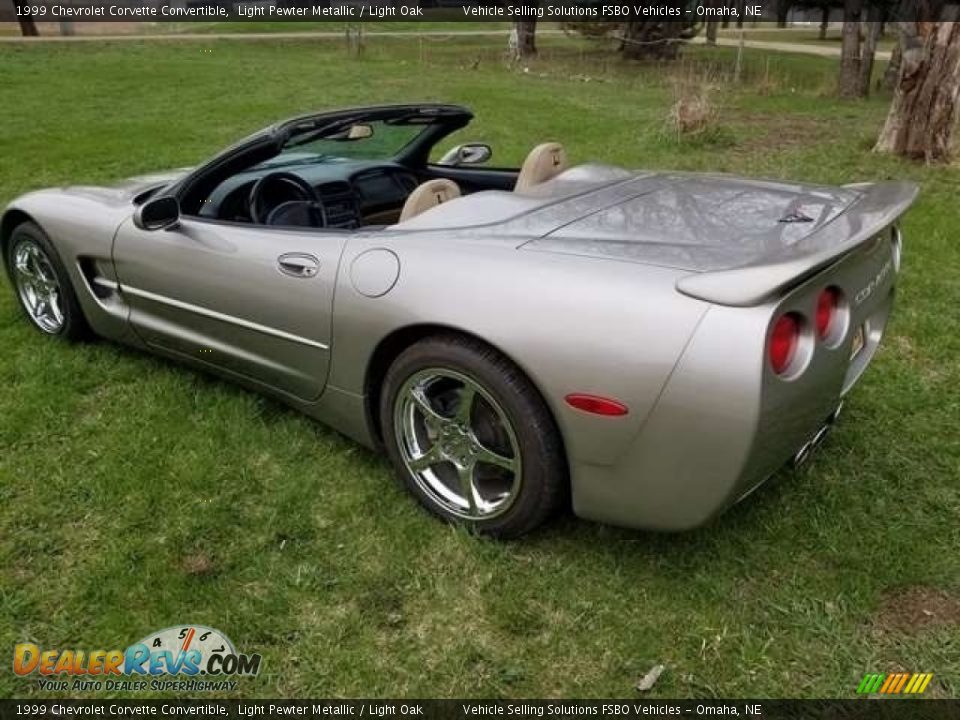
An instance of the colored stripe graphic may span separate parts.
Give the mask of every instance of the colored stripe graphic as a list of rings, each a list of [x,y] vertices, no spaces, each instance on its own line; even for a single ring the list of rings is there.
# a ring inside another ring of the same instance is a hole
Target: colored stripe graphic
[[[905,693],[916,694],[923,692],[932,677],[932,673],[916,673],[912,681],[905,690]]]
[[[857,693],[862,694],[869,694],[876,693],[879,689],[881,684],[885,678],[885,674],[871,673],[867,673],[864,677],[857,689]]]
[[[890,689],[895,683],[899,676],[896,672],[887,676],[885,681],[878,692],[882,694],[888,693]]]
[[[867,673],[863,677],[856,690],[857,694],[921,694],[926,690],[933,677],[933,673],[893,673],[889,674],[877,673]]]
[[[904,673],[900,675],[897,683],[891,688],[890,692],[896,694],[900,693],[903,687],[907,681],[910,676],[910,673]]]

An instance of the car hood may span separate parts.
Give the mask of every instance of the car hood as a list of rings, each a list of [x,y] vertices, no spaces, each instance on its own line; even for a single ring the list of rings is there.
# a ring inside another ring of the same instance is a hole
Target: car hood
[[[560,206],[551,210],[561,222],[540,237],[525,244],[524,249],[557,252],[647,263],[700,272],[732,268],[804,253],[804,241],[843,212],[862,195],[857,189],[746,179],[731,176],[675,173],[642,175],[595,194],[573,198],[569,203],[586,206],[573,217],[560,218]]]
[[[62,188],[62,192],[72,195],[84,197],[110,204],[127,204],[140,194],[153,188],[164,187],[179,179],[189,172],[192,168],[181,168],[172,170],[131,177],[108,186],[87,186],[79,185]]]

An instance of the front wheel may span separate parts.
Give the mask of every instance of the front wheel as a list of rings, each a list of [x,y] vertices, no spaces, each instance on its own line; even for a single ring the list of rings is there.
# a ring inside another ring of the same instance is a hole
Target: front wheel
[[[25,222],[13,229],[8,246],[7,262],[20,306],[33,326],[45,334],[71,340],[76,340],[88,337],[90,332],[66,270],[55,248],[41,228],[32,222]]]
[[[427,509],[449,521],[464,524],[481,533],[504,538],[520,536],[538,526],[562,505],[568,481],[562,446],[554,421],[538,392],[520,370],[497,352],[474,340],[454,335],[426,339],[402,352],[388,371],[381,399],[380,414],[386,448],[402,482]]]

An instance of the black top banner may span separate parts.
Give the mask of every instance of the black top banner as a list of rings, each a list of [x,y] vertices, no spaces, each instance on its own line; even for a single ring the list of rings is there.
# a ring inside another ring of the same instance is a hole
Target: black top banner
[[[642,20],[705,22],[713,20],[737,23],[775,23],[778,19],[777,0],[587,0],[392,0],[0,0],[0,21],[10,22],[29,17],[36,22],[155,22],[226,21],[351,22],[408,21],[477,22],[533,20],[551,22],[618,22]],[[893,4],[883,12],[883,22],[954,19],[956,8],[954,4],[918,3],[907,11]],[[805,21],[820,17],[819,5],[812,2],[797,8],[805,12]]]
[[[520,0],[516,2],[488,2],[484,0],[32,0],[0,0],[0,21],[14,21],[27,16],[38,22],[185,21],[324,21],[339,22],[414,21],[451,21],[474,22],[537,20],[559,22],[579,21],[618,22],[633,20],[681,20],[698,21],[717,20],[776,21],[775,0],[732,0],[728,3],[712,2],[684,2],[680,0],[617,2],[610,0]]]
[[[356,700],[315,699],[311,700],[144,700],[73,701],[69,700],[0,700],[0,720],[24,720],[28,718],[77,718],[156,717],[213,718],[223,720],[275,719],[280,718],[351,720],[364,719],[482,720],[486,718],[503,718],[512,720],[605,718],[611,720],[693,717],[736,717],[754,720],[954,720],[960,716],[960,700],[912,700],[896,699],[874,700],[655,700],[629,699],[590,700]]]

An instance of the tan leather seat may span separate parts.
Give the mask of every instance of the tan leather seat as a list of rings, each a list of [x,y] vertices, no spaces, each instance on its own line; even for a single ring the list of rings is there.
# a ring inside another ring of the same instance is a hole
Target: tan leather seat
[[[556,176],[568,167],[566,153],[562,145],[554,141],[537,145],[527,156],[520,171],[514,190],[516,192],[523,192]]]
[[[447,179],[439,178],[427,181],[416,187],[406,200],[400,215],[399,222],[404,222],[438,205],[461,196],[460,190],[457,184]]]

